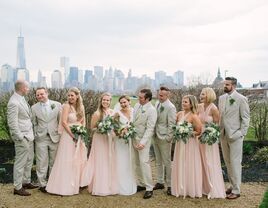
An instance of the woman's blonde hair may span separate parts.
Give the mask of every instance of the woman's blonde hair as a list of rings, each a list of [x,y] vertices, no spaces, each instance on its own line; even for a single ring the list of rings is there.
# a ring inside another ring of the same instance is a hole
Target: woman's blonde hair
[[[72,92],[77,96],[77,99],[75,107],[76,115],[78,120],[83,119],[85,115],[84,105],[83,104],[83,100],[81,96],[80,91],[78,88],[74,87],[71,88],[67,91],[69,92],[67,93]]]
[[[215,91],[211,88],[209,87],[205,87],[207,88],[203,88],[202,91],[203,92],[206,94],[206,99],[208,103],[211,103],[215,101],[216,99],[216,95]]]
[[[112,99],[112,95],[110,93],[106,92],[102,94],[99,101],[98,109],[97,109],[100,114],[100,120],[104,119],[103,118],[104,112],[102,104],[102,100],[104,96],[109,96],[110,98],[110,102]]]
[[[183,98],[183,99],[188,98],[190,102],[191,106],[191,110],[194,114],[197,113],[198,109],[198,103],[197,98],[193,95],[185,95]]]

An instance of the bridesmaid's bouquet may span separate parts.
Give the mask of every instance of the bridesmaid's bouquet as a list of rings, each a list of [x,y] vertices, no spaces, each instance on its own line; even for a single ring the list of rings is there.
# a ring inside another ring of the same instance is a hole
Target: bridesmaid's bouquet
[[[200,143],[205,144],[211,145],[219,141],[220,133],[220,127],[216,124],[212,122],[205,124],[205,128],[200,138]]]
[[[129,140],[135,138],[135,137],[137,133],[136,128],[135,128],[133,123],[131,121],[127,126],[121,127],[120,128],[116,130],[116,134],[119,138],[120,139],[121,139],[125,140],[126,143],[129,143]]]
[[[176,125],[173,125],[172,127],[174,140],[178,142],[180,140],[181,140],[186,144],[191,136],[193,135],[193,128],[192,124],[186,121],[182,121],[184,122],[180,122]]]
[[[87,146],[89,141],[88,137],[88,133],[86,128],[84,126],[80,125],[74,125],[70,126],[71,131],[74,135],[73,141],[76,143],[77,143],[80,136],[81,139],[85,144]]]
[[[114,129],[115,129],[116,125],[117,125],[112,116],[108,115],[108,116],[103,119],[103,120],[98,122],[97,125],[97,132],[102,134],[106,134],[110,132]]]

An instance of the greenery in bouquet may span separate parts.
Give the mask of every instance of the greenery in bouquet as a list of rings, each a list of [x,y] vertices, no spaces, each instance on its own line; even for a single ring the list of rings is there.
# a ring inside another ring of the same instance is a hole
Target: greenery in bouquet
[[[103,120],[98,122],[97,125],[97,132],[102,134],[106,134],[110,132],[115,129],[118,124],[117,123],[112,116],[108,115],[110,116],[105,117]]]
[[[219,141],[220,133],[220,127],[216,124],[212,122],[205,124],[205,128],[200,138],[200,143],[205,144],[211,145]]]
[[[186,144],[191,136],[193,135],[193,128],[192,124],[186,121],[182,121],[184,122],[180,122],[176,125],[173,125],[172,127],[174,140],[177,141],[181,140]]]
[[[135,128],[133,123],[131,121],[127,126],[121,127],[118,131],[118,137],[121,139],[125,140],[126,143],[128,143],[130,139],[136,138],[135,137],[137,133],[136,128]]]
[[[74,138],[73,139],[75,143],[77,143],[79,138],[80,137],[83,142],[84,142],[87,148],[89,141],[89,139],[87,130],[84,126],[80,125],[72,125],[70,128],[72,133],[74,134]]]

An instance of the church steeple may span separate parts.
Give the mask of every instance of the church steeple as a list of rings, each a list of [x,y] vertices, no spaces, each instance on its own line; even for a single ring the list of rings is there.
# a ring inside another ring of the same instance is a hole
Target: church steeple
[[[221,78],[220,67],[218,67],[218,69],[217,78],[220,79]]]

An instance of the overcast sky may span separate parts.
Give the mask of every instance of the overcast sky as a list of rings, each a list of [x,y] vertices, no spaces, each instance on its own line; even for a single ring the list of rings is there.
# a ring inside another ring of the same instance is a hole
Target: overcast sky
[[[65,56],[70,57],[70,66],[77,66],[82,69],[92,69],[96,65],[102,65],[107,70],[110,66],[120,69],[125,73],[131,68],[134,75],[149,74],[153,79],[155,70],[163,70],[171,75],[177,70],[185,71],[185,82],[193,76],[200,76],[213,80],[217,72],[217,68],[221,67],[222,77],[227,69],[226,75],[237,77],[243,86],[247,87],[260,80],[268,80],[268,0],[262,0],[139,0],[43,0],[8,0],[0,2],[0,66],[6,63],[16,66],[16,52],[17,38],[20,26],[25,40],[26,66],[33,75],[33,80],[37,79],[33,71],[48,71],[45,76],[55,69],[59,69],[60,57]]]

